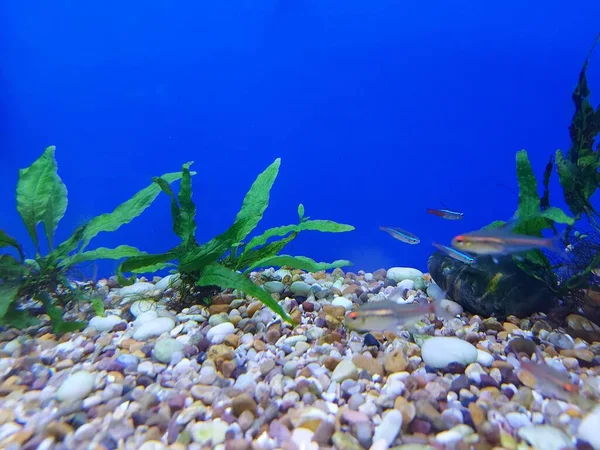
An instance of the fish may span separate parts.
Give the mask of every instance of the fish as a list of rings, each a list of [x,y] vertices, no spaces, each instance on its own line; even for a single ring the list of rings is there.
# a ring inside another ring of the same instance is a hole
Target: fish
[[[444,253],[453,258],[465,264],[471,265],[475,263],[476,259],[473,257],[444,245],[434,242],[433,241],[433,246],[434,246]]]
[[[459,220],[463,218],[464,217],[464,213],[447,209],[426,209],[427,213],[432,214],[445,219],[450,220]]]
[[[396,239],[406,243],[414,245],[419,243],[421,241],[418,237],[411,233],[396,227],[386,227],[380,226],[380,230],[386,232]]]
[[[467,233],[456,236],[451,240],[451,245],[460,250],[480,255],[505,255],[515,253],[523,252],[534,249],[546,249],[563,255],[566,251],[560,246],[562,235],[557,235],[551,238],[547,238],[516,234],[505,228],[497,228],[495,229],[485,229]]]
[[[537,363],[525,360],[520,361],[517,373],[518,378],[527,386],[539,392],[544,396],[555,398],[559,400],[570,401],[579,396],[579,387],[571,378],[568,372],[561,371],[553,367],[546,363],[540,349],[536,348]]]
[[[427,304],[420,304],[416,303],[408,304],[399,304],[389,299],[365,304],[360,306],[358,309],[347,314],[344,321],[346,327],[351,330],[362,331],[381,331],[394,330],[408,323],[419,319],[428,314],[433,313],[438,317],[444,319],[449,319],[453,317],[441,304],[442,297]]]

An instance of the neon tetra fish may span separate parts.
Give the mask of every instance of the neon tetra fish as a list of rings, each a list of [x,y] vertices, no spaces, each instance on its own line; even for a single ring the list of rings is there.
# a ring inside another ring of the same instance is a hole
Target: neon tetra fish
[[[459,220],[463,218],[464,217],[464,213],[447,209],[427,209],[427,213],[435,215],[444,219],[451,220]]]
[[[451,248],[441,244],[433,242],[433,246],[434,246],[444,253],[453,258],[465,264],[471,265],[476,262],[475,258]]]
[[[380,226],[380,230],[386,232],[396,239],[409,244],[417,244],[421,241],[418,237],[411,233],[396,227],[386,227]]]

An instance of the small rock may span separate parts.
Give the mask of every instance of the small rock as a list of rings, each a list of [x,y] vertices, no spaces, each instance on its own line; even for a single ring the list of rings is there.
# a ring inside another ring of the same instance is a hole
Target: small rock
[[[275,293],[279,294],[283,293],[285,289],[285,285],[281,282],[277,281],[271,281],[267,282],[262,285],[265,290],[270,293]]]
[[[564,432],[559,429],[549,425],[537,425],[535,426],[520,428],[518,432],[518,436],[529,443],[533,447],[536,449],[545,450],[559,450],[573,447],[573,443],[569,437]]]
[[[230,322],[225,322],[218,325],[211,327],[206,336],[209,341],[214,344],[221,344],[225,339],[225,337],[231,334],[235,331],[235,326]]]
[[[451,363],[455,362],[460,364],[467,365],[473,362],[477,359],[477,349],[471,344],[458,338],[452,337],[433,337],[426,340],[423,345],[421,351],[422,358],[427,365],[433,368],[445,368]]]
[[[302,281],[296,281],[292,283],[290,287],[290,291],[295,295],[299,296],[308,297],[311,293],[311,286],[308,284]]]
[[[393,267],[388,269],[386,275],[387,278],[396,282],[397,283],[403,280],[409,279],[414,280],[423,276],[423,273],[419,270],[413,268],[401,267]]]
[[[352,301],[344,297],[335,297],[331,303],[334,306],[340,306],[344,308],[347,312],[353,308],[353,305]]]
[[[477,357],[476,362],[485,367],[491,367],[494,361],[494,356],[489,353],[485,351],[478,349],[477,350]]]
[[[577,437],[585,441],[591,445],[594,450],[600,450],[600,408],[596,408],[596,409],[584,417],[581,422],[577,431]]]
[[[169,317],[158,317],[153,320],[146,322],[142,324],[134,331],[133,338],[137,341],[145,341],[152,337],[157,337],[163,334],[171,331],[175,326],[174,320]]]
[[[121,317],[114,315],[109,315],[105,317],[95,316],[89,321],[88,328],[93,328],[101,332],[110,331],[116,325],[122,321]]]
[[[81,400],[91,393],[94,388],[95,376],[89,372],[85,371],[79,371],[72,374],[63,381],[56,393],[57,400],[65,402],[72,402],[77,400]]]
[[[358,379],[358,370],[354,363],[350,360],[342,360],[336,367],[331,376],[331,381],[340,382],[347,379]]]
[[[255,415],[257,410],[257,405],[254,399],[250,395],[246,394],[240,394],[232,399],[232,406],[231,404],[233,414],[238,417],[245,411],[249,411]]]
[[[380,440],[386,441],[387,446],[391,446],[400,432],[403,420],[400,411],[394,409],[387,412],[383,417],[383,419],[379,425],[375,428],[375,432],[373,438],[374,443]]]
[[[184,344],[177,340],[172,338],[165,338],[157,341],[154,347],[153,353],[155,358],[160,362],[167,364],[171,362],[171,359],[174,353],[182,351]]]
[[[388,374],[398,372],[404,371],[408,366],[408,361],[403,348],[397,348],[388,353],[384,354],[384,366],[385,370]]]
[[[191,428],[190,433],[193,441],[203,445],[209,445],[213,447],[223,443],[225,440],[227,430],[229,426],[227,423],[220,419],[215,419],[211,421],[196,422]]]

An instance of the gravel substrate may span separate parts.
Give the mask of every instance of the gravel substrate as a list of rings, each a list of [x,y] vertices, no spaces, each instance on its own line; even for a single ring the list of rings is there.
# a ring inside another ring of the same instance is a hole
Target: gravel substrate
[[[111,279],[97,283],[106,300],[106,317],[92,319],[84,331],[57,337],[46,322],[34,334],[9,330],[0,333],[0,449],[224,449],[228,450],[309,449],[482,449],[486,448],[558,450],[568,448],[600,448],[600,408],[595,408],[600,396],[600,342],[590,343],[551,328],[543,314],[524,319],[509,317],[505,322],[466,314],[452,301],[445,305],[458,315],[444,322],[427,317],[403,331],[360,333],[344,328],[344,314],[363,303],[384,299],[399,281],[407,287],[405,301],[426,301],[430,278],[414,269],[394,268],[370,273],[303,273],[299,271],[271,270],[252,274],[283,306],[300,325],[292,329],[259,302],[234,292],[218,295],[209,308],[194,306],[177,313],[166,308],[164,299],[178,295],[169,286],[172,276],[119,289]],[[548,364],[570,374],[573,383],[579,386],[580,394],[561,401],[542,380],[521,375],[514,365],[515,354],[533,354],[537,346]],[[570,328],[592,329],[596,326],[578,315],[569,316]],[[79,316],[93,315],[84,304]]]

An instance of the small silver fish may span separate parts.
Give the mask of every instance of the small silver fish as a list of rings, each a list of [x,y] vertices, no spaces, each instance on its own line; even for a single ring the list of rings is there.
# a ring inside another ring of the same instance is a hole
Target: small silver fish
[[[369,303],[362,305],[355,311],[350,312],[345,318],[345,323],[346,327],[352,330],[369,331],[381,331],[394,330],[407,323],[421,318],[426,314],[433,313],[438,317],[445,319],[454,317],[445,309],[440,305],[441,299],[428,304],[399,304],[391,300],[387,299],[385,300]]]
[[[453,258],[466,264],[471,265],[475,263],[477,259],[459,251],[438,243],[433,242],[433,246],[434,246],[444,253]]]
[[[411,233],[396,227],[386,227],[380,226],[380,230],[386,232],[396,239],[406,243],[414,245],[419,243],[421,241],[418,237]]]

